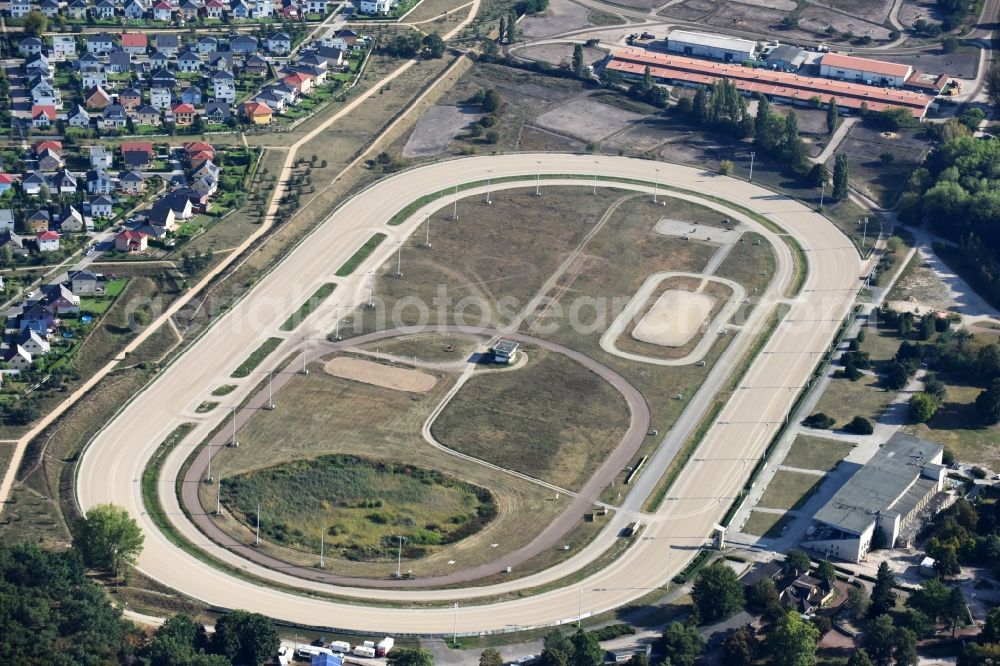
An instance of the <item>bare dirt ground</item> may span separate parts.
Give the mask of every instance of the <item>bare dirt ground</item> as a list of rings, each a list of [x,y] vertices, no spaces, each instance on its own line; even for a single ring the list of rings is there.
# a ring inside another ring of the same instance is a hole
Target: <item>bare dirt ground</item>
[[[856,18],[820,7],[808,6],[799,14],[799,26],[817,33],[822,33],[830,25],[839,33],[851,32],[856,36],[868,36],[875,40],[888,41],[889,29],[864,20],[860,18]]]
[[[640,341],[662,346],[677,347],[686,344],[701,328],[713,307],[715,299],[708,294],[679,290],[664,291],[632,332],[632,336]]]
[[[545,62],[556,66],[571,65],[574,47],[569,44],[544,44],[517,49],[514,53],[519,57]],[[588,65],[595,65],[603,60],[607,54],[602,50],[596,48],[584,47],[584,63]]]
[[[543,128],[589,141],[597,141],[626,128],[629,124],[643,118],[640,114],[618,109],[586,97],[578,98],[549,111],[535,119],[535,124]]]
[[[853,125],[837,151],[848,156],[852,178],[867,194],[883,205],[892,205],[913,169],[920,163],[928,146],[926,141],[916,138],[914,130],[884,133],[858,124]],[[881,156],[884,152],[893,155],[891,163],[883,162]],[[834,159],[832,155],[826,166],[832,170]]]
[[[730,28],[736,25],[741,29],[764,33],[770,32],[787,16],[788,12],[760,7],[731,3],[723,6],[706,20],[707,24]],[[791,30],[783,32],[783,37],[788,38],[807,35],[799,31]]]
[[[541,15],[526,16],[519,24],[522,34],[527,37],[545,37],[562,33],[589,26],[589,9],[583,6],[567,0],[551,0],[548,9]]]
[[[941,24],[941,17],[935,9],[935,3],[931,0],[922,0],[918,1],[904,0],[898,13],[898,19],[902,25],[909,28],[919,19],[923,19],[928,22],[934,24]]]
[[[812,4],[820,5],[878,24],[882,24],[886,22],[893,4],[893,0],[812,0]]]
[[[892,58],[875,56],[875,59],[910,65],[926,73],[937,74],[945,73],[951,76],[968,79],[975,78],[979,63],[978,49],[964,46],[951,53],[945,53],[941,51],[932,51],[913,54],[894,54]]]
[[[658,13],[658,15],[683,20],[689,20],[693,21],[701,19],[717,9],[717,3],[711,0],[687,0],[689,1],[663,8]]]
[[[737,240],[738,234],[718,226],[697,224],[686,221],[667,218],[661,218],[654,227],[654,231],[660,234],[719,243],[728,244]],[[731,225],[734,231],[740,229],[740,225]]]
[[[407,158],[430,157],[446,152],[451,141],[460,131],[480,118],[482,114],[478,107],[454,105],[436,105],[420,118],[402,151],[402,155]]]
[[[557,134],[541,128],[526,126],[521,133],[519,146],[524,151],[554,151],[577,152],[581,151],[586,147],[584,142]]]
[[[432,389],[437,382],[437,378],[422,371],[406,368],[391,366],[368,360],[346,357],[336,357],[327,362],[324,366],[324,371],[332,376],[390,389],[414,393],[425,393]]]
[[[794,11],[797,7],[797,3],[793,0],[731,0],[741,4],[764,8],[790,12]]]

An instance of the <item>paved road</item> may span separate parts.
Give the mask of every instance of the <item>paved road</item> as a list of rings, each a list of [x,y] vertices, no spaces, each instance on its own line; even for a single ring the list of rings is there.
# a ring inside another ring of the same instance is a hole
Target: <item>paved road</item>
[[[433,601],[467,600],[554,582],[596,557],[613,538],[603,533],[593,544],[557,567],[516,581],[460,590],[358,589],[308,582],[240,560],[242,570],[293,587],[353,598],[351,602],[330,600],[254,585],[215,568],[173,546],[144,514],[138,481],[145,463],[163,440],[180,423],[193,420],[198,426],[164,463],[162,482],[169,489],[193,443],[202,439],[229,407],[242,401],[259,377],[231,381],[229,374],[265,338],[276,335],[287,339],[270,358],[277,359],[302,347],[301,331],[294,339],[277,332],[280,324],[377,230],[387,234],[388,240],[337,288],[337,299],[348,307],[366,301],[366,272],[382,263],[394,251],[394,241],[412,233],[431,210],[449,202],[448,197],[419,211],[399,228],[385,225],[393,213],[419,197],[471,180],[519,175],[531,180],[540,161],[544,174],[593,173],[593,156],[524,154],[460,159],[438,163],[389,177],[349,200],[269,274],[261,276],[251,294],[239,302],[100,432],[84,453],[78,470],[77,497],[83,510],[103,501],[123,505],[138,518],[147,538],[139,569],[163,584],[217,606],[259,610],[288,621],[353,629],[440,634],[534,626],[574,620],[582,610],[584,615],[614,609],[667,582],[667,552],[674,572],[693,556],[742,485],[749,470],[742,461],[759,456],[786,415],[795,387],[803,385],[849,310],[860,283],[861,263],[852,245],[829,221],[797,202],[754,185],[681,166],[658,163],[664,183],[707,194],[723,196],[762,215],[796,237],[807,254],[810,269],[801,298],[790,301],[790,309],[700,445],[698,456],[702,461],[687,466],[643,536],[612,568],[587,576],[582,583],[527,598],[465,606],[457,613],[450,607],[421,608],[419,612],[405,606]],[[181,534],[221,560],[233,555],[206,539],[183,515],[174,494],[162,493],[163,506]],[[652,180],[653,164],[641,159],[601,157],[600,170],[604,176]],[[238,389],[223,399],[216,416],[198,416],[194,408],[222,383],[237,383]],[[316,312],[299,327],[316,338],[331,330],[335,309]],[[390,608],[363,606],[362,602],[378,599],[396,604]]]

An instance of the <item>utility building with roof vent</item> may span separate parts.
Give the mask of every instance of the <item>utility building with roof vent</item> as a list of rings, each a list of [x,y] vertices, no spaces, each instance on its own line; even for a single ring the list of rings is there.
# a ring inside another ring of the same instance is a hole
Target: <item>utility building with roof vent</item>
[[[512,341],[500,339],[492,348],[492,354],[494,362],[501,364],[508,364],[512,363],[516,355],[519,343]]]
[[[820,73],[823,77],[862,82],[869,85],[893,87],[897,88],[902,87],[913,72],[912,66],[876,60],[856,57],[833,53],[826,53],[820,61]]]
[[[942,490],[946,469],[942,464],[943,446],[909,435],[897,433],[885,443],[867,463],[857,471],[813,517],[814,523],[803,545],[828,556],[859,563],[871,549],[873,540],[881,541],[887,547],[894,547],[903,527],[910,523],[933,496]]]
[[[748,40],[681,30],[673,30],[667,37],[667,51],[695,57],[708,58],[729,62],[740,63],[753,60],[756,47],[756,42]]]

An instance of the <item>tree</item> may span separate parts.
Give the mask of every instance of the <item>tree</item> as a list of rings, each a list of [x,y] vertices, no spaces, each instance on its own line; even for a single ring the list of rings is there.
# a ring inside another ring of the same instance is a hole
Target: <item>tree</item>
[[[848,590],[847,598],[843,606],[850,618],[856,621],[866,616],[871,603],[868,595],[864,588],[859,586],[851,586]]]
[[[964,650],[959,657],[957,662],[957,666],[991,666],[1000,663],[1000,645],[993,644],[981,645],[971,642],[965,644]]]
[[[761,577],[752,583],[745,586],[745,600],[747,610],[753,613],[762,615],[769,622],[777,620],[785,610],[774,582],[770,577]]]
[[[967,603],[963,593],[959,587],[956,586],[951,588],[945,608],[944,618],[946,623],[952,631],[953,638],[958,627],[963,626],[968,622],[969,614]]]
[[[1000,607],[995,607],[987,613],[980,637],[985,641],[991,643],[1000,643]]]
[[[909,379],[910,373],[906,366],[897,361],[890,361],[886,367],[883,382],[888,389],[893,390],[899,390],[905,387]]]
[[[832,585],[836,578],[836,571],[832,563],[826,559],[822,559],[819,564],[816,571],[817,578]]]
[[[261,664],[274,655],[280,645],[280,640],[276,630],[270,619],[258,613],[252,613],[241,610],[234,610],[223,615],[216,623],[211,645],[212,652],[226,656],[231,662],[246,664]]]
[[[836,129],[840,122],[839,111],[836,98],[831,98],[828,103],[826,121],[828,132],[832,134]]]
[[[431,58],[441,58],[444,54],[446,50],[446,46],[444,41],[441,36],[436,33],[424,35],[422,42],[423,47]]]
[[[704,647],[704,640],[696,628],[675,621],[668,624],[663,633],[661,641],[661,648],[668,658],[670,666],[694,666],[698,659]]]
[[[717,561],[707,567],[698,575],[692,590],[692,596],[700,618],[704,621],[712,622],[728,618],[742,608],[744,600],[742,587],[734,571],[722,561]]]
[[[810,666],[815,663],[815,655],[820,632],[811,624],[805,621],[797,612],[789,611],[777,623],[768,636],[767,645],[771,658],[770,663],[779,666]]]
[[[783,567],[784,571],[795,575],[800,575],[807,572],[811,565],[811,559],[804,551],[797,549],[792,549],[786,554]]]
[[[433,655],[428,650],[421,648],[396,648],[389,653],[387,660],[387,666],[433,666],[434,662]]]
[[[880,666],[889,666],[892,661],[896,630],[891,616],[887,614],[881,614],[876,617],[869,627],[864,636],[864,647],[874,663]]]
[[[647,657],[645,653],[640,652],[634,654],[627,663],[630,666],[649,666],[649,662]]]
[[[573,654],[570,660],[570,666],[600,666],[603,661],[603,651],[598,640],[594,634],[578,629],[570,640],[573,650]]]
[[[1000,376],[1000,345],[994,344],[987,344],[980,348],[977,354],[977,369],[981,377],[988,380],[991,380]]]
[[[725,663],[740,666],[752,666],[759,648],[752,629],[747,625],[743,625],[731,632],[723,641],[723,649],[727,659]]]
[[[503,660],[499,651],[495,648],[486,648],[482,653],[479,662],[479,666],[503,666]]]
[[[1000,62],[992,66],[988,71],[985,77],[985,84],[988,97],[991,103],[995,106],[1000,107]]]
[[[574,649],[573,645],[567,637],[558,629],[553,629],[543,640],[543,651],[541,655],[541,661],[544,666],[568,666],[573,655]]]
[[[726,159],[720,160],[719,169],[719,173],[723,175],[728,175],[732,174],[734,167],[733,161]]]
[[[860,416],[855,416],[844,428],[845,431],[853,434],[866,435],[871,435],[874,431],[874,427],[871,421],[864,417]]]
[[[929,394],[923,392],[919,392],[912,395],[909,404],[909,411],[911,419],[917,423],[925,423],[932,418],[940,406],[938,400]]]
[[[869,616],[878,617],[891,611],[895,605],[897,597],[895,576],[889,568],[887,563],[883,561],[878,568],[876,576],[876,581],[873,587],[871,595],[871,606],[869,610]]]
[[[575,44],[574,47],[572,59],[572,68],[574,73],[579,77],[583,76],[585,70],[584,53],[583,48],[581,44]]]
[[[992,381],[985,390],[978,395],[975,401],[975,407],[977,412],[986,423],[991,425],[1000,422],[1000,379]]]
[[[507,44],[514,44],[517,39],[517,18],[515,14],[511,13],[507,22]]]
[[[853,651],[847,663],[847,666],[874,666],[867,652],[863,649],[858,649]]]
[[[490,89],[485,92],[482,103],[482,109],[487,113],[493,113],[499,110],[503,103],[502,99],[495,89]]]
[[[124,508],[109,504],[100,504],[90,509],[79,525],[77,544],[87,565],[109,572],[118,577],[127,577],[142,549],[144,537],[137,523]]]
[[[893,660],[896,666],[915,666],[918,662],[918,658],[916,646],[917,642],[916,634],[910,629],[903,627],[899,627],[895,632],[893,648]]]
[[[803,161],[805,157],[805,150],[802,142],[799,136],[799,132],[797,124],[797,116],[795,112],[791,110],[786,114],[784,121],[784,144],[786,157],[790,166],[795,167],[799,166]]]
[[[822,412],[818,412],[803,419],[803,425],[811,428],[824,429],[830,429],[836,424],[836,420]]]
[[[48,25],[48,20],[45,15],[38,11],[30,11],[25,17],[23,27],[24,34],[30,37],[39,37],[46,32]]]
[[[847,197],[849,189],[849,169],[847,156],[843,154],[836,154],[833,176],[833,184],[832,195],[835,200],[842,200]]]

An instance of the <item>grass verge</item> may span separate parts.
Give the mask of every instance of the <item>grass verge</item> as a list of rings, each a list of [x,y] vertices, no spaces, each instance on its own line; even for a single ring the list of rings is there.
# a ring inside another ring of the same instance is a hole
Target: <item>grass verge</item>
[[[315,311],[330,294],[332,294],[336,287],[335,283],[325,283],[315,291],[313,295],[294,313],[281,325],[280,330],[285,331],[291,331],[295,328],[306,318]]]
[[[266,340],[242,363],[241,363],[231,375],[234,378],[243,378],[248,376],[253,370],[257,368],[260,364],[269,354],[275,350],[282,341],[282,338],[271,337]]]
[[[387,238],[386,234],[380,233],[376,233],[349,259],[337,270],[336,275],[340,277],[345,277],[349,275]]]

